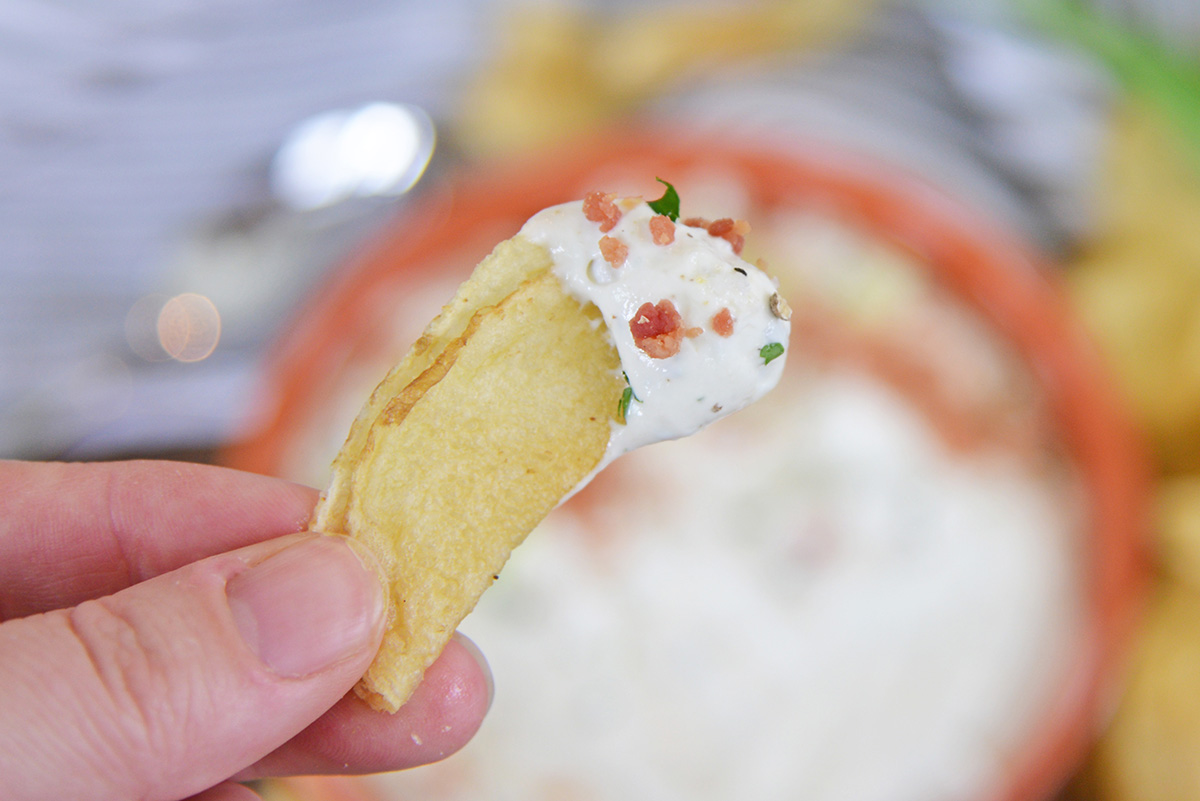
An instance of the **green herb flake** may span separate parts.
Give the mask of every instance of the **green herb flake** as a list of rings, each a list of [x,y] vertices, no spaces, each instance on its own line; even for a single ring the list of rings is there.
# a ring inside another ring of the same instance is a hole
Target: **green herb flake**
[[[626,423],[628,411],[630,407],[631,402],[634,398],[634,394],[631,387],[627,386],[623,391],[618,407],[619,420],[622,424]]]
[[[651,209],[657,213],[667,216],[672,222],[677,221],[680,213],[680,198],[675,188],[668,182],[660,178],[655,179],[665,185],[666,190],[663,196],[657,200],[648,202]]]
[[[775,342],[765,345],[760,349],[759,354],[764,360],[764,364],[768,364],[773,360],[783,355],[785,349],[782,343]]]

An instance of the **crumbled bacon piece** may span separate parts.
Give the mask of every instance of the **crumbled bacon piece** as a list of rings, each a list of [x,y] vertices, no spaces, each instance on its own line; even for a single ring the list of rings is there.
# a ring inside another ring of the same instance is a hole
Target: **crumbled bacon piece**
[[[706,229],[711,236],[718,237],[723,237],[728,233],[732,231],[734,227],[734,220],[731,218],[721,218],[709,224]]]
[[[608,236],[604,236],[599,241],[599,248],[604,258],[612,267],[617,268],[623,265],[628,255],[628,246],[623,242],[616,238]]]
[[[722,218],[715,221],[710,221],[702,217],[690,217],[683,220],[684,225],[705,229],[709,235],[727,240],[731,245],[735,254],[740,254],[744,246],[745,235],[751,230],[748,222],[744,220],[735,220],[731,218]]]
[[[622,215],[621,211],[614,202],[615,194],[593,191],[586,195],[583,202],[583,211],[586,219],[600,224],[600,232],[605,233],[614,228]]]
[[[698,328],[685,328],[682,323],[682,318],[672,302],[668,299],[663,299],[656,304],[644,303],[630,321],[630,329],[636,345],[651,358],[664,359],[677,354],[683,338],[698,336],[702,330]]]
[[[711,321],[713,331],[722,337],[728,337],[732,335],[734,331],[734,319],[728,307],[724,307],[714,315]]]
[[[734,220],[730,218],[722,218],[709,224],[706,229],[711,236],[725,239],[730,243],[735,254],[740,254],[744,246],[744,236],[750,229],[749,223],[743,220]]]
[[[659,214],[651,218],[649,222],[649,226],[654,243],[658,245],[668,245],[674,242],[675,236],[675,224],[669,217]]]

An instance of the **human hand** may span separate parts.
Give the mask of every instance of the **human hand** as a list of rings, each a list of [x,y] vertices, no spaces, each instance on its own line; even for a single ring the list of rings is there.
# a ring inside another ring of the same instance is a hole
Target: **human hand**
[[[0,785],[5,799],[195,799],[230,801],[257,797],[237,782],[272,775],[373,772],[433,762],[461,747],[475,733],[490,702],[490,678],[474,647],[460,637],[451,641],[412,698],[396,715],[374,712],[349,691],[370,663],[383,633],[382,585],[373,570],[342,540],[303,532],[317,492],[287,482],[215,467],[162,462],[43,464],[0,461]]]

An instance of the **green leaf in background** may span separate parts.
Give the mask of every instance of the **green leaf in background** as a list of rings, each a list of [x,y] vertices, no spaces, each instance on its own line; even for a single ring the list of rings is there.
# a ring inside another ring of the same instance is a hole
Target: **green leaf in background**
[[[1080,0],[1023,0],[1020,4],[1029,20],[1043,30],[1080,46],[1100,59],[1131,93],[1145,98],[1167,114],[1186,141],[1195,165],[1200,169],[1200,65],[1159,40],[1153,33],[1136,29],[1091,3]]]

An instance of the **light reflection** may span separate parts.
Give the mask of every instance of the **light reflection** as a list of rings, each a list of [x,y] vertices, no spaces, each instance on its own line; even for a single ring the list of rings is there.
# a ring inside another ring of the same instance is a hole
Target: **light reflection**
[[[195,293],[184,293],[171,298],[162,306],[157,318],[157,329],[158,341],[164,351],[173,359],[183,362],[196,362],[207,358],[215,349],[220,337],[221,323],[219,312],[209,298]]]
[[[435,140],[433,123],[424,111],[412,105],[377,102],[352,110],[329,111],[310,118],[296,127],[277,152],[270,171],[273,191],[282,202],[297,210],[313,210],[354,197],[404,194],[420,179],[432,156]]]
[[[154,293],[141,297],[131,306],[125,317],[124,326],[126,340],[132,352],[145,361],[156,362],[164,361],[171,358],[161,345],[158,333],[158,319],[163,307],[170,298],[167,294]]]

